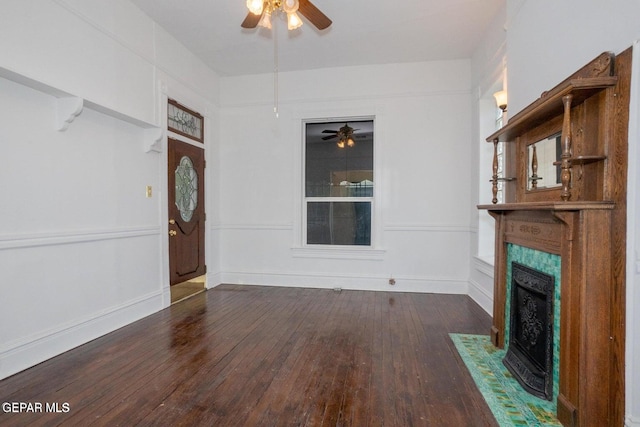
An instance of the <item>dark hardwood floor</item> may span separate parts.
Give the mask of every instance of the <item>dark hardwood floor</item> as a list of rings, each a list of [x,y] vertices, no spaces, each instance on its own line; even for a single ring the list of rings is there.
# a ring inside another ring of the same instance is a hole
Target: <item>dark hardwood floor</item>
[[[42,403],[42,413],[7,413],[0,407],[0,426],[72,425],[277,426],[493,426],[497,424],[448,336],[449,332],[488,334],[491,318],[467,296],[453,295],[348,291],[250,286],[221,285],[0,382],[0,402]],[[46,412],[46,404],[57,403],[59,412]]]

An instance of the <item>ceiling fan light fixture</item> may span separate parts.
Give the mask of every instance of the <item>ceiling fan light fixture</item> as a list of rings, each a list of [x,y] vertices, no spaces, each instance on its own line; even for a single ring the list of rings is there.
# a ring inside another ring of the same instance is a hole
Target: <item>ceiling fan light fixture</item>
[[[347,146],[352,147],[356,144],[355,143],[353,139],[354,138],[349,137],[347,140]]]
[[[254,14],[255,15],[261,15],[263,11],[263,0],[246,0],[246,5],[250,12]]]
[[[268,29],[272,29],[271,18],[271,11],[268,7],[262,15],[262,16],[258,24],[258,26]]]
[[[337,142],[338,149],[339,148],[345,148],[345,141],[342,139]]]
[[[287,13],[288,20],[288,30],[294,30],[298,28],[304,24],[298,14],[294,11],[295,12]]]
[[[299,8],[299,0],[284,0],[282,3],[282,8],[284,12],[288,14],[297,12]]]
[[[313,25],[320,30],[326,30],[333,22],[323,13],[309,0],[245,0],[249,12],[240,26],[246,29],[253,29],[260,25],[260,22],[268,9],[272,15],[277,16],[279,11],[287,14],[289,30],[298,28],[302,23],[298,12],[308,20]]]

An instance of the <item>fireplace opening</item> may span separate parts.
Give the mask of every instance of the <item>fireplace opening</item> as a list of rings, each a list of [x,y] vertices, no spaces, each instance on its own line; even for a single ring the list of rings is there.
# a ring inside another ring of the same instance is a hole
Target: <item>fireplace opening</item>
[[[553,276],[512,261],[512,277],[511,286],[509,343],[503,363],[525,390],[534,395],[551,401],[553,397],[553,305],[555,280]]]

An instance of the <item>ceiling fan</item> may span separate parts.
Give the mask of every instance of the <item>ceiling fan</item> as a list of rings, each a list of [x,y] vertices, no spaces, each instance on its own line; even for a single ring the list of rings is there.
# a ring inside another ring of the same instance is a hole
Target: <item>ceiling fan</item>
[[[352,147],[355,145],[354,137],[354,132],[361,129],[356,129],[349,127],[347,123],[338,130],[334,130],[326,129],[321,132],[324,133],[330,133],[334,134],[322,138],[322,140],[328,140],[336,138],[339,138],[337,144],[338,148],[344,148],[345,146]]]
[[[331,20],[314,5],[308,0],[247,0],[248,14],[242,23],[241,27],[250,29],[259,26],[267,28],[271,28],[271,14],[282,10],[287,14],[289,31],[295,29],[302,25],[302,21],[297,14],[298,11],[320,30],[324,30],[332,24]]]

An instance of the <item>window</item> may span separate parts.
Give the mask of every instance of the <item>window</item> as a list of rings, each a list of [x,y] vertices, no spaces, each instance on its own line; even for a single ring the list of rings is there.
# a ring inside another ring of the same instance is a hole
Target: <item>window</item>
[[[374,200],[374,187],[373,120],[342,120],[329,122],[305,122],[304,206],[303,213],[306,219],[306,245],[347,245],[372,246],[372,207]]]

